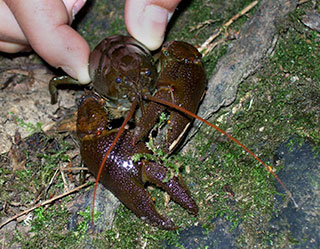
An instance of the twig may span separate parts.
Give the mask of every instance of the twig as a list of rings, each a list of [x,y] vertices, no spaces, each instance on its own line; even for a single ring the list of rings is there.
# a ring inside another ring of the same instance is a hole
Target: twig
[[[300,0],[298,3],[298,5],[300,5],[310,1],[311,0]]]
[[[189,31],[192,32],[196,30],[200,30],[199,31],[207,26],[212,24],[213,23],[220,21],[219,19],[214,20],[210,19],[208,20],[207,20],[190,28]]]
[[[54,174],[49,183],[45,188],[40,188],[40,190],[38,191],[36,199],[33,201],[32,205],[33,205],[38,202],[41,198],[42,194],[43,191],[45,195],[46,194],[50,187],[53,182],[53,181],[57,174],[59,170],[57,169]],[[34,187],[35,188],[33,181],[32,184]]]
[[[220,26],[219,30],[209,37],[198,49],[198,51],[204,55],[210,43],[218,37],[221,33],[223,29]]]
[[[209,45],[221,34],[223,30],[227,29],[232,23],[240,17],[244,15],[257,5],[258,1],[256,0],[247,6],[235,15],[225,23],[212,35],[198,48],[199,52],[200,52],[204,55],[205,55],[210,52]]]
[[[60,167],[60,171],[62,179],[64,183],[64,189],[65,191],[69,191],[69,189],[68,184],[64,175],[64,173],[62,169],[62,167]]]
[[[52,184],[55,178],[56,177],[59,170],[60,169],[57,169],[54,174],[49,183],[45,190],[45,194],[46,193]]]
[[[44,206],[51,203],[72,193],[76,192],[92,183],[93,182],[88,182],[84,184],[69,191],[59,195],[49,200],[47,200],[32,207],[16,215],[15,215],[4,222],[0,224],[0,229],[5,225],[14,220],[32,211],[37,208]]]
[[[69,171],[84,170],[88,170],[88,168],[86,167],[71,167],[69,168],[61,168],[60,170],[65,171]]]
[[[225,41],[225,37],[223,37],[217,41],[210,44],[209,43],[207,50],[203,53],[203,57],[205,55],[211,51],[218,45],[224,42]]]

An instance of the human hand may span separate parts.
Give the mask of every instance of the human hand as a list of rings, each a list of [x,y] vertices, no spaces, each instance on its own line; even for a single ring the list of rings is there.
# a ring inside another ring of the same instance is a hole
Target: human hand
[[[181,0],[126,0],[125,9],[125,22],[129,33],[136,39],[142,43],[146,46],[151,50],[154,50],[160,47],[163,41],[167,25],[175,9]]]
[[[90,82],[88,70],[88,61],[90,50],[86,41],[74,30],[70,26],[75,14],[84,6],[86,0],[27,0],[0,0],[0,51],[10,53],[14,53],[32,48],[37,53],[46,61],[55,68],[61,67],[67,73],[74,78],[78,79],[80,83],[86,83]],[[154,50],[161,46],[164,37],[166,26],[176,7],[181,0],[127,0],[125,7],[125,20],[129,33],[138,40],[146,45],[149,49]]]
[[[90,82],[88,70],[88,61],[90,49],[86,41],[74,30],[69,26],[73,20],[73,16],[81,9],[85,2],[84,0],[77,1],[75,0],[27,0],[4,0],[4,2],[0,0],[0,51],[13,53],[26,50],[31,48],[53,67],[60,67],[67,73],[74,78],[78,79],[82,83],[86,83]]]

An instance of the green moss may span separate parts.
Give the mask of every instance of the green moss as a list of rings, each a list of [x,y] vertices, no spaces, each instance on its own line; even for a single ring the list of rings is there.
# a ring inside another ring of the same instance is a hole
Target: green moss
[[[45,210],[42,207],[35,210],[34,214],[35,216],[30,223],[32,229],[26,234],[17,231],[15,237],[13,238],[12,243],[19,243],[21,248],[66,248],[75,243],[77,238],[70,232],[61,233],[61,231],[65,231],[69,217],[68,213],[63,205],[54,205]]]
[[[219,47],[219,49],[214,50],[208,54],[208,55],[203,58],[203,62],[204,66],[207,76],[208,77],[213,74],[217,63],[220,58],[225,54],[227,49],[227,45],[226,44],[224,45]]]
[[[17,170],[13,172],[6,158],[1,158],[1,162],[3,161],[1,172],[1,200],[5,200],[13,209],[9,209],[4,213],[5,209],[0,212],[1,218],[5,217],[12,216],[12,211],[19,213],[24,210],[35,205],[40,201],[50,199],[50,197],[63,191],[64,183],[59,173],[60,162],[69,162],[69,157],[66,153],[71,148],[69,144],[63,141],[57,142],[59,138],[54,139],[47,137],[42,133],[33,133],[33,139],[28,142],[32,144],[38,143],[29,153],[25,152],[25,161],[24,168]],[[38,208],[24,217],[22,223],[17,224],[16,234],[7,233],[5,240],[9,247],[17,243],[20,248],[43,248],[44,243],[47,248],[65,248],[74,243],[75,239],[80,239],[72,232],[66,230],[68,221],[70,216],[64,205],[71,199],[65,197],[64,203],[56,202],[50,206]],[[19,146],[20,150],[26,146],[23,142]],[[52,149],[48,149],[53,145]]]
[[[127,34],[126,29],[124,22],[124,1],[94,0],[87,2],[86,7],[87,8],[83,8],[83,12],[80,12],[78,16],[74,25],[77,30],[86,40],[89,44],[92,50],[102,39],[108,36],[116,34]]]
[[[36,132],[40,132],[42,129],[42,124],[38,122],[35,125],[31,123],[27,123],[23,120],[21,119],[13,113],[11,112],[7,113],[14,118],[19,126],[25,129],[26,131],[30,132],[30,136],[31,135]]]
[[[219,28],[232,17],[253,1],[232,1],[224,2],[218,1],[198,0],[196,1],[182,1],[176,10],[175,15],[171,21],[169,28],[167,40],[182,40],[187,41],[195,45],[199,45],[203,42]],[[242,16],[232,28],[233,31],[237,29],[247,20],[247,16]],[[254,13],[255,9],[251,12]]]

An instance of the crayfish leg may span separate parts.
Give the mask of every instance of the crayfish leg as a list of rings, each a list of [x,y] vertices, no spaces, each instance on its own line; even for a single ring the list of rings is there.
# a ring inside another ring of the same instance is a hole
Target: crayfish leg
[[[158,118],[163,111],[164,111],[166,107],[157,103],[153,102],[150,102],[145,109],[143,114],[139,121],[139,122],[134,132],[133,140],[133,144],[137,144],[137,143],[148,135],[149,131],[153,128],[156,123]]]
[[[173,151],[180,142],[192,119],[185,114],[169,108],[170,116],[168,123],[167,137],[166,139],[164,148],[162,148],[164,152],[169,153]],[[153,128],[156,123],[158,118],[163,111],[169,107],[154,102],[150,102],[147,107],[143,115],[140,120],[134,133],[133,144],[135,144],[139,141],[146,137],[151,129]],[[155,95],[156,98],[165,100],[171,102],[180,101],[180,97],[174,94],[172,94],[169,88],[161,88]],[[194,111],[195,107],[191,110]]]
[[[68,76],[63,76],[59,77],[54,77],[50,80],[49,85],[49,91],[51,98],[51,104],[56,104],[58,99],[58,86],[63,85],[81,85],[78,81]]]
[[[142,177],[144,181],[147,181],[152,183],[166,191],[174,201],[183,207],[188,210],[188,212],[196,216],[199,209],[197,205],[190,195],[190,192],[183,180],[180,176],[171,178],[167,182],[165,180],[168,170],[164,167],[155,163],[146,161],[142,161],[142,165],[141,169],[142,173]]]

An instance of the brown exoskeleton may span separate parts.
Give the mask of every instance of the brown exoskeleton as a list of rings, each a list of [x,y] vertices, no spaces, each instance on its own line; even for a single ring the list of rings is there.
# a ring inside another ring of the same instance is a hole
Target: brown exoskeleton
[[[80,143],[81,156],[88,168],[104,186],[112,192],[129,208],[138,216],[163,229],[175,229],[176,227],[170,219],[165,216],[161,216],[156,210],[151,196],[144,186],[145,182],[150,182],[164,189],[172,199],[188,210],[192,215],[197,215],[198,207],[191,197],[188,189],[179,175],[177,175],[167,181],[166,177],[168,169],[156,162],[145,159],[135,162],[131,158],[136,153],[142,153],[153,154],[145,145],[145,140],[156,122],[160,113],[166,109],[171,114],[168,122],[169,128],[165,139],[163,148],[166,152],[170,153],[176,148],[193,118],[197,118],[221,132],[241,146],[257,160],[266,167],[269,172],[275,176],[291,196],[290,193],[274,173],[254,154],[237,140],[209,122],[195,115],[198,106],[205,91],[206,83],[205,73],[201,61],[201,54],[191,45],[184,42],[169,42],[163,46],[160,57],[160,68],[158,77],[150,54],[143,46],[130,37],[112,36],[104,40],[95,48],[90,57],[90,73],[96,94],[88,94],[81,98],[77,121],[77,133]],[[135,124],[134,128],[124,128],[131,119]],[[112,121],[125,116],[125,121],[116,124]],[[53,82],[50,89],[55,89]],[[149,103],[145,104],[148,99]]]

